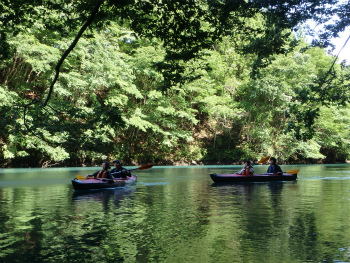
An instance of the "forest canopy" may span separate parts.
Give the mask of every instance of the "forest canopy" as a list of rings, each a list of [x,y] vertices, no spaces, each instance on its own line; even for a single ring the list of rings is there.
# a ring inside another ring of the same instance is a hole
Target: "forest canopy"
[[[349,2],[325,1],[134,1],[81,1],[59,0],[23,1],[5,0],[0,3],[0,144],[0,166],[8,167],[93,164],[104,159],[119,158],[129,165],[150,162],[161,164],[188,163],[231,163],[249,159],[255,160],[267,155],[274,155],[282,162],[341,162],[349,158],[349,66],[328,53],[329,41],[350,24]],[[312,32],[302,24],[310,18],[325,25],[313,43],[307,43],[304,37]]]

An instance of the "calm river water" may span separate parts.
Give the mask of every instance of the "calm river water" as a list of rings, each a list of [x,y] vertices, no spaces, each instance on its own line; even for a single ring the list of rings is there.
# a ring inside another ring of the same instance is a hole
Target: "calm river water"
[[[110,190],[90,191],[79,194],[72,189],[71,180],[78,174],[84,175],[99,170],[98,168],[4,169],[0,169],[0,262],[36,262],[153,262],[185,263],[252,262],[350,262],[350,165],[316,165],[282,166],[283,170],[300,169],[297,182],[214,185],[209,176],[210,173],[229,173],[239,170],[241,166],[156,167],[143,171],[138,171],[138,182],[133,186]],[[257,173],[266,172],[267,165],[254,167]]]

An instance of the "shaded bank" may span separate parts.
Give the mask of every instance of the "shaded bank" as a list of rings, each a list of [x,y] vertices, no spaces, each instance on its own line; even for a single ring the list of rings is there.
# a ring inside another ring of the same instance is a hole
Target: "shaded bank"
[[[68,160],[60,162],[48,161],[42,162],[42,161],[30,158],[17,158],[6,163],[3,159],[0,162],[0,168],[38,168],[61,167],[100,167],[103,160],[91,160],[86,162],[72,161]],[[209,165],[241,165],[244,163],[245,159],[243,160],[228,160],[222,161],[218,160],[202,161],[185,160],[179,161],[165,161],[159,160],[157,161],[151,160],[140,163],[123,161],[123,166],[137,166],[149,163],[155,164],[153,165],[158,166],[186,166]],[[283,165],[300,164],[339,164],[350,163],[350,160],[332,161],[327,161],[327,159],[321,160],[323,159],[294,159],[292,160],[279,160],[278,163]],[[112,158],[106,160],[112,161],[114,159]],[[251,161],[255,162],[258,160],[253,160]]]

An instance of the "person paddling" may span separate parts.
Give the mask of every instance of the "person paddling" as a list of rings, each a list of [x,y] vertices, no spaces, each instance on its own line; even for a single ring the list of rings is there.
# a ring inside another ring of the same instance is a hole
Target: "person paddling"
[[[95,172],[96,173],[86,175],[86,178],[92,177],[93,176],[94,178],[107,179],[113,179],[113,177],[108,170],[110,169],[110,165],[109,162],[103,162],[102,165],[102,170]]]
[[[131,172],[130,171],[126,169],[121,166],[121,162],[119,160],[115,160],[113,161],[114,167],[111,171],[111,175],[115,178],[128,178],[126,177],[131,176]]]
[[[279,165],[277,165],[277,163],[276,158],[272,157],[271,157],[269,161],[270,165],[268,168],[267,173],[272,173],[274,174],[283,173]]]
[[[244,162],[244,165],[242,170],[238,172],[239,174],[244,175],[250,175],[254,174],[254,170],[252,166],[250,161],[248,160]]]

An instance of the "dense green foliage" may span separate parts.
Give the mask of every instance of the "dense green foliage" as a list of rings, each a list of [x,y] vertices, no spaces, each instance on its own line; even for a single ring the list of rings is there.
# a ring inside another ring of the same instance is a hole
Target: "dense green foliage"
[[[301,18],[308,18],[308,13],[304,8],[284,20],[277,20],[279,14],[272,12],[260,12],[262,5],[217,6],[221,1],[207,3],[187,1],[188,6],[179,13],[181,0],[162,4],[157,1],[111,3],[104,3],[96,19],[97,23],[83,35],[61,66],[59,78],[53,90],[48,89],[55,75],[55,66],[77,35],[79,21],[89,16],[82,1],[70,8],[68,0],[62,9],[53,2],[43,3],[39,1],[23,10],[17,5],[0,5],[3,15],[0,23],[10,26],[0,32],[5,40],[1,46],[3,56],[0,57],[0,138],[2,166],[70,165],[95,162],[107,158],[120,158],[127,164],[151,162],[159,163],[190,162],[218,163],[260,158],[265,155],[274,155],[285,161],[293,162],[326,160],[331,161],[343,161],[349,157],[348,125],[350,112],[347,103],[349,99],[349,68],[343,64],[332,67],[334,58],[326,54],[324,49],[309,46],[293,35],[291,30]],[[11,11],[15,12],[27,12],[20,23],[10,16]],[[49,103],[43,107],[43,102],[51,92]],[[291,11],[281,9],[282,16]],[[8,28],[16,29],[13,35]]]

